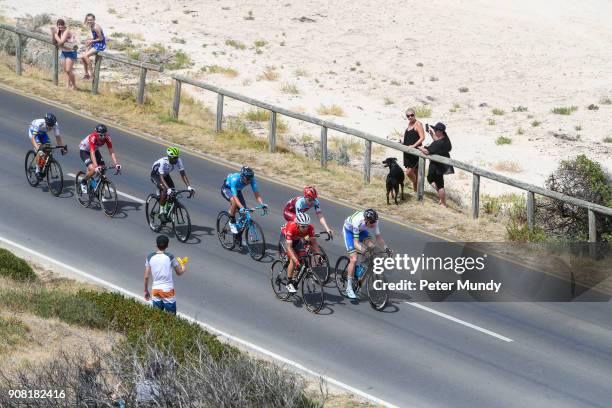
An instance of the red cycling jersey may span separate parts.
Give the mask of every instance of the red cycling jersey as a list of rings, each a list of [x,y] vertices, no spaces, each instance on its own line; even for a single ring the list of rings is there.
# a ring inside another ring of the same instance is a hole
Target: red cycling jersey
[[[112,141],[109,135],[107,133],[102,141],[97,132],[93,132],[82,140],[79,146],[80,150],[89,151],[94,150],[98,150],[98,148],[106,144],[109,150],[112,149]]]
[[[307,229],[302,231],[299,227],[298,224],[293,221],[289,221],[282,229],[282,234],[285,236],[286,240],[291,241],[301,239],[308,237],[313,237],[315,233],[312,225],[309,225]]]

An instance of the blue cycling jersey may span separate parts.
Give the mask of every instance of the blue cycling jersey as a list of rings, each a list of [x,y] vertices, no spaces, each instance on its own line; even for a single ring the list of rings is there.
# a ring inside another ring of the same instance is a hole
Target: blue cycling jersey
[[[237,195],[243,188],[247,186],[247,184],[242,183],[240,172],[234,173],[228,175],[225,181],[225,185],[230,189],[233,195]],[[253,191],[254,192],[258,192],[255,177],[253,177],[249,183]]]

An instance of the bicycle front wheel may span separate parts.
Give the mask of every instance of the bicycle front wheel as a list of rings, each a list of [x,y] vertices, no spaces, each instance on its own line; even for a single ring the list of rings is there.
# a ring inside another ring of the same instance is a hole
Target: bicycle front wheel
[[[230,216],[228,212],[223,211],[218,214],[216,225],[218,238],[223,248],[230,250],[234,249],[235,243],[234,235],[231,231],[229,224],[230,220]]]
[[[324,295],[323,284],[315,274],[309,271],[303,278],[301,286],[302,298],[307,309],[311,312],[317,314],[324,307]]]
[[[281,300],[285,301],[289,298],[291,294],[287,290],[286,286],[288,282],[286,263],[280,260],[275,260],[272,264],[270,272],[270,282],[273,290],[277,298]]]
[[[251,221],[251,223],[245,228],[244,232],[244,236],[247,249],[250,255],[254,260],[259,261],[264,257],[265,253],[265,239],[263,231],[261,227],[255,221]]]
[[[64,182],[62,169],[59,163],[54,159],[50,159],[48,165],[46,177],[47,177],[47,182],[50,193],[57,197],[62,193],[63,189]]]
[[[35,187],[39,184],[39,180],[36,176],[36,161],[37,157],[35,151],[31,150],[26,153],[25,159],[25,172],[27,180],[31,187]]]
[[[80,205],[86,208],[90,206],[91,202],[91,196],[89,192],[89,187],[87,188],[87,192],[83,194],[81,187],[81,181],[85,178],[86,174],[82,171],[79,171],[75,178],[75,196]]]
[[[173,213],[172,220],[173,229],[177,238],[181,242],[185,242],[189,239],[191,231],[191,223],[189,214],[187,210],[183,205],[176,201],[175,206]]]
[[[104,180],[100,182],[103,183],[100,187],[98,194],[101,206],[106,216],[110,217],[114,216],[117,210],[118,206],[118,199],[115,187],[113,183],[109,180]]]
[[[163,224],[160,219],[160,209],[159,198],[154,194],[150,194],[147,198],[145,205],[145,214],[147,223],[150,229],[154,232],[159,232],[162,228]]]
[[[331,269],[327,255],[321,246],[319,248],[319,252],[313,254],[313,258],[317,256],[320,256],[322,260],[321,264],[317,266],[313,266],[313,271],[321,281],[324,286],[329,282],[330,276],[330,269]],[[315,264],[313,261],[313,265]]]
[[[371,272],[367,278],[366,283],[366,289],[368,297],[370,304],[375,310],[382,311],[387,305],[389,297],[389,292],[386,284],[387,282],[384,274],[375,274]]]

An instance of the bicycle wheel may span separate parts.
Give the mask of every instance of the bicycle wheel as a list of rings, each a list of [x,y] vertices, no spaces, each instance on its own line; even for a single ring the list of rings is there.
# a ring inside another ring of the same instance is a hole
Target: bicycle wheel
[[[350,261],[348,257],[342,255],[337,261],[334,269],[335,271],[335,277],[336,285],[340,294],[343,296],[346,296],[347,276],[347,272],[348,266]]]
[[[313,253],[313,262],[314,260],[314,256],[320,256],[322,259],[322,264],[318,265],[319,266],[313,266],[313,273],[315,273],[322,283],[325,286],[329,281],[331,273],[330,272],[331,269],[327,255],[322,247],[319,247],[320,251],[317,253]],[[314,265],[314,261],[313,264]]]
[[[113,183],[109,179],[105,179],[100,183],[104,183],[100,187],[98,194],[101,206],[105,214],[109,217],[113,217],[117,211],[118,205],[118,199],[115,187]]]
[[[264,257],[265,253],[265,239],[263,231],[261,227],[255,221],[251,221],[251,223],[245,228],[244,233],[244,240],[246,244],[247,249],[250,255],[254,260],[259,261]]]
[[[172,223],[173,229],[177,238],[181,242],[185,242],[189,239],[191,231],[191,223],[189,214],[186,208],[180,203],[176,201],[172,217]]]
[[[63,189],[64,182],[62,169],[59,163],[54,159],[50,159],[48,164],[46,177],[49,190],[53,195],[57,197],[62,193]]]
[[[389,292],[386,284],[387,282],[384,274],[375,274],[370,272],[366,280],[366,290],[370,304],[375,310],[382,311],[386,307],[388,300],[389,296]]]
[[[27,152],[25,159],[25,172],[27,180],[31,187],[35,187],[39,184],[40,180],[36,176],[36,153],[32,150]]]
[[[288,282],[286,266],[285,262],[279,260],[275,260],[272,264],[270,272],[270,282],[273,290],[277,298],[281,300],[286,301],[291,295],[287,290],[286,286]]]
[[[81,189],[81,181],[85,177],[86,173],[80,170],[75,177],[75,196],[77,200],[82,206],[86,208],[91,205],[91,197],[88,186],[88,193],[83,193]]]
[[[145,207],[145,214],[147,223],[150,229],[154,232],[158,232],[162,229],[163,223],[161,222],[159,214],[160,210],[159,198],[154,194],[149,194],[146,200]]]
[[[279,259],[284,260],[286,261],[287,257],[286,256],[285,243],[285,239],[282,233],[281,231],[279,239],[278,248]]]
[[[302,294],[302,298],[307,309],[311,312],[317,314],[324,307],[324,295],[323,284],[315,274],[310,271],[308,271],[302,280],[301,288]]]
[[[234,249],[235,243],[234,234],[231,232],[229,224],[230,220],[230,216],[228,212],[223,211],[218,214],[217,221],[216,225],[218,238],[223,248],[230,250]]]

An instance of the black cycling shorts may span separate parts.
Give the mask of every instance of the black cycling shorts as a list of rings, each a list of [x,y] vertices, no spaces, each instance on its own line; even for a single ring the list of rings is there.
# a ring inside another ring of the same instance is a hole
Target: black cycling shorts
[[[80,150],[80,157],[81,159],[87,167],[92,163],[90,155],[90,152],[86,150]],[[103,167],[105,163],[103,159],[99,150],[95,150],[95,157],[98,165]]]
[[[163,187],[161,183],[161,176],[157,171],[153,170],[151,173],[151,180],[157,187],[160,191],[164,188]],[[175,185],[170,175],[169,174],[165,174],[164,176],[164,180],[169,187],[171,188],[175,188]]]

